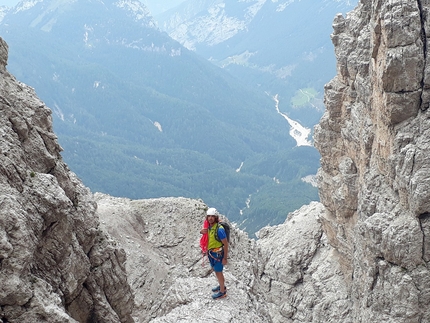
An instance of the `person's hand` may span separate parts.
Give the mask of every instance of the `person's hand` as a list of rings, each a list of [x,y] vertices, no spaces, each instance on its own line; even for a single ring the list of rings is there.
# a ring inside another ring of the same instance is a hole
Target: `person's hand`
[[[209,229],[203,229],[199,232],[202,234],[207,234],[208,230]]]
[[[227,258],[224,257],[222,260],[222,263],[224,266],[227,265],[227,261],[228,263]]]

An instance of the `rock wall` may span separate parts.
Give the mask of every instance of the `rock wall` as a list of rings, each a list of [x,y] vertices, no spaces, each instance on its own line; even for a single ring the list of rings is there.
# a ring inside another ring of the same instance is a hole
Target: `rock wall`
[[[56,322],[133,322],[132,316],[133,296],[128,284],[124,264],[126,258],[123,250],[117,248],[114,242],[99,226],[99,220],[95,214],[96,206],[91,193],[67,167],[60,156],[61,148],[52,129],[51,111],[38,99],[33,89],[17,81],[6,71],[7,57],[7,44],[0,38],[0,249],[0,321],[13,323]]]
[[[298,322],[350,322],[350,299],[348,291],[340,265],[340,260],[337,251],[328,244],[327,237],[322,228],[320,221],[326,210],[321,203],[314,202],[290,214],[285,223],[274,227],[268,227],[260,230],[258,244],[260,252],[260,265],[257,272],[257,278],[253,291],[262,298],[269,308],[271,322],[287,323]]]
[[[428,40],[430,34],[429,15],[430,3],[426,1],[383,0],[362,0],[356,9],[345,18],[340,15],[335,18],[333,38],[337,60],[337,75],[325,88],[326,112],[316,129],[315,140],[322,157],[319,175],[320,199],[327,209],[321,220],[330,243],[341,256],[340,264],[350,296],[352,322],[430,322],[429,242],[430,222],[430,134]]]
[[[61,160],[60,149],[53,133],[50,112],[36,96],[32,89],[16,81],[6,70],[7,45],[0,41],[0,160],[0,311],[0,318],[5,322],[268,322],[305,323],[334,322],[351,323],[370,322],[415,323],[430,322],[430,271],[430,161],[429,68],[427,62],[430,2],[419,0],[361,0],[356,9],[344,17],[340,15],[334,19],[332,38],[338,62],[337,76],[325,87],[326,112],[315,132],[315,140],[322,157],[318,176],[321,203],[312,203],[289,215],[282,225],[261,229],[257,242],[238,229],[232,230],[231,255],[225,271],[229,296],[214,303],[209,295],[216,281],[199,252],[199,232],[207,206],[203,201],[181,198],[167,198],[135,201],[98,194],[92,195]]]
[[[95,196],[102,225],[126,251],[127,257],[126,267],[129,274],[129,279],[135,298],[135,303],[133,316],[136,322],[175,322],[257,322],[265,323],[271,320],[266,306],[252,291],[256,278],[254,270],[259,262],[258,251],[256,242],[248,238],[247,234],[237,229],[232,229],[230,260],[225,272],[228,288],[228,297],[215,304],[211,297],[211,288],[218,284],[206,258],[202,257],[199,244],[200,232],[208,206],[203,201],[184,198],[167,198],[140,200],[132,200],[124,198],[116,198],[96,192]]]

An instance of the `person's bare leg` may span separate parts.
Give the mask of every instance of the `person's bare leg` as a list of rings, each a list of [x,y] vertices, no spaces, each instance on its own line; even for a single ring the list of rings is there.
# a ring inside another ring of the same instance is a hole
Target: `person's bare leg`
[[[225,281],[224,277],[223,272],[215,272],[217,278],[219,283],[220,288],[220,292],[223,293],[225,292]]]

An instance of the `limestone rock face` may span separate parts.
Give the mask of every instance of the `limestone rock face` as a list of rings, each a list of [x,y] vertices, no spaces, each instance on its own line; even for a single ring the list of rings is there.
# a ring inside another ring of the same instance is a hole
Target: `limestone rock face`
[[[30,88],[16,81],[6,70],[7,45],[0,40],[0,248],[0,319],[5,322],[186,322],[363,323],[372,322],[413,323],[430,322],[430,158],[430,132],[428,43],[430,3],[422,1],[390,0],[362,0],[353,12],[334,18],[332,38],[338,62],[337,76],[325,87],[326,112],[315,132],[316,145],[321,154],[321,168],[318,175],[321,203],[312,203],[288,215],[284,224],[261,229],[255,241],[232,225],[230,259],[225,271],[228,297],[217,301],[211,300],[211,289],[217,282],[199,248],[200,230],[208,207],[203,201],[183,198],[163,198],[137,201],[89,192],[61,160],[60,148],[53,133],[50,112]]]
[[[255,322],[352,322],[349,317],[350,303],[347,287],[336,250],[329,245],[320,222],[325,210],[321,203],[314,202],[289,215],[285,223],[275,227],[266,227],[260,231],[258,240],[249,239],[247,234],[232,226],[229,259],[224,272],[228,289],[228,297],[214,302],[211,298],[211,288],[218,284],[206,258],[202,258],[199,247],[200,231],[208,206],[201,201],[183,198],[165,198],[145,200],[132,200],[95,193],[102,227],[110,233],[127,253],[126,267],[135,299],[133,315],[135,322]]]
[[[321,227],[320,220],[324,215],[325,209],[321,203],[314,202],[288,215],[287,221],[281,225],[260,230],[258,243],[261,254],[260,265],[257,272],[260,279],[256,280],[255,292],[263,297],[269,306],[272,322],[351,322],[348,314],[350,309],[349,297],[337,252],[328,244],[327,237]]]
[[[211,271],[207,258],[202,257],[199,242],[201,236],[199,232],[202,227],[207,208],[203,201],[184,198],[166,198],[142,200],[131,200],[123,198],[116,198],[98,193],[95,196],[102,225],[118,242],[125,249],[127,256],[126,268],[129,275],[129,279],[135,298],[134,318],[136,322],[262,322],[271,322],[267,307],[252,291],[256,279],[255,272],[259,262],[259,255],[256,242],[249,239],[246,233],[233,228],[231,236],[231,250],[225,272],[228,289],[228,297],[213,302],[211,288],[219,284]]]
[[[146,200],[132,200],[96,193],[95,198],[102,225],[126,251],[127,256],[126,267],[135,299],[133,315],[135,322],[247,322],[350,322],[350,297],[336,250],[330,246],[319,222],[325,211],[321,203],[314,202],[289,215],[285,223],[275,227],[268,227],[261,230],[257,241],[248,238],[246,234],[232,226],[229,262],[225,270],[226,283],[228,287],[228,297],[218,301],[211,300],[211,288],[218,283],[210,270],[208,262],[199,251],[199,234],[208,206],[201,201],[182,198],[166,198]]]
[[[124,267],[125,257],[124,251],[116,247],[112,239],[100,229],[92,194],[67,167],[60,156],[61,149],[52,130],[51,112],[37,97],[33,89],[15,80],[6,70],[7,56],[7,44],[0,38],[0,249],[0,321],[5,322],[90,322],[134,322],[131,316],[133,299]]]
[[[428,40],[430,34],[429,15],[430,3],[422,1],[394,1],[362,0],[356,9],[345,18],[339,15],[335,19],[332,37],[338,62],[337,76],[326,86],[325,93],[326,112],[316,130],[316,145],[322,156],[319,178],[320,197],[327,210],[321,218],[329,242],[341,256],[341,269],[345,277],[351,300],[351,317],[354,322],[430,322],[429,256],[430,180],[430,134]]]

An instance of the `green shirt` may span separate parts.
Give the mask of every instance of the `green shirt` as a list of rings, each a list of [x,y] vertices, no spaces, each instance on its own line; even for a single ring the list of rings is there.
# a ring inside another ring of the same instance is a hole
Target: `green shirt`
[[[216,240],[215,236],[215,232],[218,227],[217,223],[216,225],[215,223],[212,227],[208,228],[208,250],[215,249],[213,248],[218,248],[223,246],[222,242]],[[222,228],[221,225],[220,228]]]

